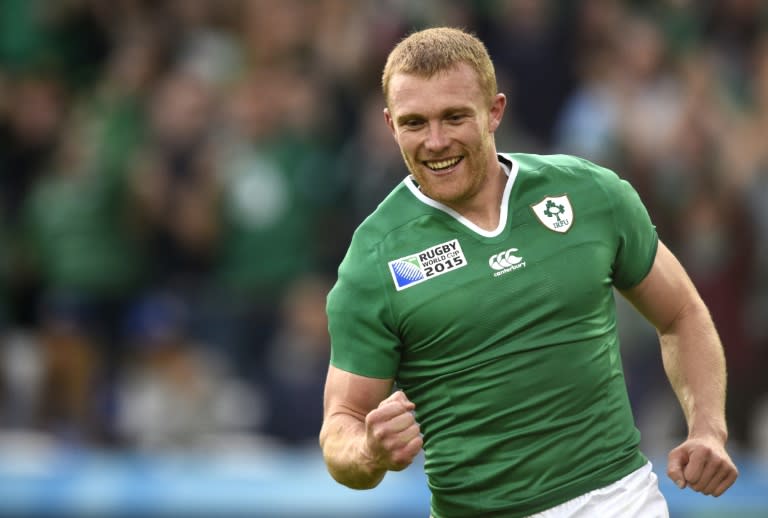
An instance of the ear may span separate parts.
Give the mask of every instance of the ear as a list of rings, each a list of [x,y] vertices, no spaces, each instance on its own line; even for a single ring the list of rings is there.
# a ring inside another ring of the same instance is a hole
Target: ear
[[[489,111],[489,132],[494,133],[501,123],[504,113],[506,105],[506,95],[499,93],[494,96]]]
[[[388,109],[389,108],[384,108],[383,112],[386,124],[389,127],[392,134],[395,139],[396,140],[397,140],[396,129],[395,131],[394,121]]]

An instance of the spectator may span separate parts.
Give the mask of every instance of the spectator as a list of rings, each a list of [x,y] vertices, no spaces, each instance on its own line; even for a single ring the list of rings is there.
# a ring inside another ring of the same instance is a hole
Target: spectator
[[[187,307],[182,299],[168,293],[155,293],[142,298],[126,313],[125,336],[131,353],[116,387],[117,395],[116,427],[120,436],[130,447],[151,451],[214,447],[220,435],[241,434],[255,428],[257,418],[253,395],[249,389],[232,377],[226,357],[215,354],[211,348],[194,342],[189,333],[189,316]]]
[[[322,399],[317,396],[322,393],[330,354],[330,343],[327,331],[327,321],[325,313],[325,298],[331,286],[330,280],[324,277],[311,275],[296,279],[286,293],[281,305],[278,325],[273,339],[268,343],[266,389],[269,410],[264,423],[264,432],[290,444],[315,444],[322,422]]]
[[[23,208],[31,192],[35,189],[54,154],[60,135],[67,126],[66,120],[68,104],[63,87],[58,79],[53,77],[30,75],[9,81],[7,87],[6,111],[0,119],[0,226],[5,245],[3,276],[3,285],[8,297],[9,325],[29,327],[35,324],[41,288],[40,281],[29,267],[29,258],[22,240],[24,223]]]

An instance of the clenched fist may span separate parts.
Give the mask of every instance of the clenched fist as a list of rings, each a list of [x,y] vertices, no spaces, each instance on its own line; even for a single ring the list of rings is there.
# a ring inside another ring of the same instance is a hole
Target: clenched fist
[[[423,441],[420,432],[420,428],[413,415],[415,404],[410,401],[402,391],[397,391],[381,402],[378,407],[367,414],[365,421],[367,454],[374,464],[386,470],[399,471],[409,466],[422,447]]]
[[[703,439],[693,438],[687,440],[670,452],[668,459],[668,467],[667,474],[680,488],[689,487],[698,492],[716,497],[721,495],[733,484],[738,476],[738,470],[720,442],[713,439]]]

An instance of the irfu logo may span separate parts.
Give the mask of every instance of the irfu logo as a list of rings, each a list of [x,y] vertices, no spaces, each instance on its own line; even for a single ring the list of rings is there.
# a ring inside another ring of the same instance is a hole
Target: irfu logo
[[[542,224],[551,230],[560,233],[564,233],[569,230],[573,222],[573,210],[567,194],[559,196],[548,196],[538,203],[531,205],[532,210]]]
[[[566,211],[562,204],[557,204],[551,200],[547,200],[546,207],[544,212],[547,216],[552,217],[557,217],[557,222],[561,222],[560,215]]]

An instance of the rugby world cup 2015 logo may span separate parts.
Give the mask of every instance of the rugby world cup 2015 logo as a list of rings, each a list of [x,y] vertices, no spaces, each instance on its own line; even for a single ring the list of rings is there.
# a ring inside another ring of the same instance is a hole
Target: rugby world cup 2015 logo
[[[450,241],[433,246],[421,251],[389,262],[388,266],[396,288],[399,291],[467,265],[467,261],[457,238]]]

